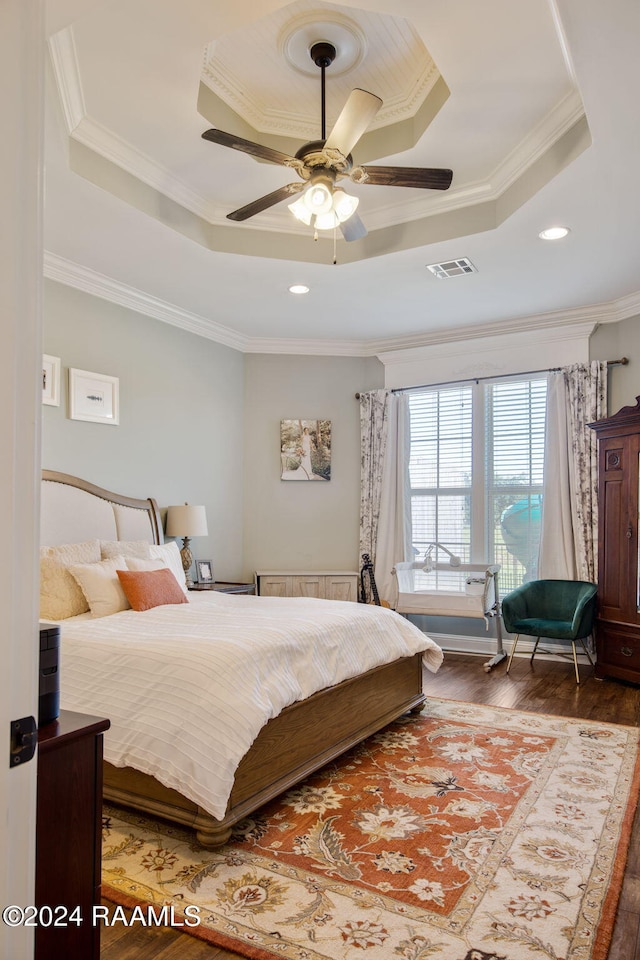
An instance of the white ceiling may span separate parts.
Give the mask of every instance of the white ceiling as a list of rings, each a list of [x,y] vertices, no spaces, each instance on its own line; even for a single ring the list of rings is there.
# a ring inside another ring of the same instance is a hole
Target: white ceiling
[[[630,0],[483,0],[354,0],[337,5],[307,0],[47,0],[49,51],[46,139],[45,238],[47,274],[242,349],[368,354],[486,328],[546,325],[555,319],[614,319],[639,313],[640,125],[637,97],[640,86],[640,3]],[[297,179],[295,172],[200,139],[210,125],[287,152],[320,137],[320,73],[303,51],[317,27],[319,39],[338,39],[339,55],[327,72],[327,117],[329,130],[352,88],[359,86],[381,96],[386,104],[354,150],[354,163],[452,167],[455,176],[448,192],[343,183],[360,198],[359,214],[370,232],[362,241],[337,241],[335,266],[332,236],[314,242],[311,229],[299,225],[284,202],[241,224],[226,220],[226,213]],[[437,280],[425,265],[459,257],[469,257],[479,272],[450,280]],[[554,243],[538,240],[539,230],[560,223],[572,229],[567,239]],[[302,298],[287,293],[291,283],[306,283],[311,292]]]

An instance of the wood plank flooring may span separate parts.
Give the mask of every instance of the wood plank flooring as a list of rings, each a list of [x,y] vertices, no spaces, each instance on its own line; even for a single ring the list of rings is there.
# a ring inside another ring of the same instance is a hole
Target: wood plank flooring
[[[576,685],[572,662],[536,659],[532,667],[527,659],[516,659],[508,676],[503,662],[489,674],[484,673],[482,658],[448,653],[438,674],[425,673],[425,694],[448,699],[481,703],[523,710],[640,726],[640,687],[609,680],[595,681],[591,666],[581,666],[581,684]],[[237,960],[237,954],[208,945],[192,937],[167,928],[129,928],[119,925],[102,929],[101,960],[202,960]],[[640,815],[636,815],[620,904],[608,960],[640,960]]]

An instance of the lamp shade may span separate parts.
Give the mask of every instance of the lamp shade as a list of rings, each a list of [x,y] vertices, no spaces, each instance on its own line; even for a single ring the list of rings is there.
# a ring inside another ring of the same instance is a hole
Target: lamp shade
[[[185,504],[178,506],[169,506],[167,510],[166,531],[167,536],[178,537],[189,537],[208,536],[208,531],[205,507]]]

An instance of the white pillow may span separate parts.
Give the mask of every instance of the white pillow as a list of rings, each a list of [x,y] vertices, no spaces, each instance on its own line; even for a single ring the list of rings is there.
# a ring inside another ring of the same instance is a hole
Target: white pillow
[[[171,541],[161,545],[150,545],[150,554],[152,559],[160,559],[172,571],[183,591],[187,594],[186,580],[180,551],[175,541]]]
[[[118,569],[127,570],[125,557],[117,557],[95,563],[83,564],[74,564],[68,567],[70,573],[77,581],[86,599],[93,617],[102,617],[128,609],[130,605],[123,590],[116,572]]]
[[[126,558],[131,557],[146,558],[150,558],[150,544],[146,541],[142,540],[130,541],[108,541],[100,540],[101,559],[109,559],[123,556]]]
[[[44,546],[40,548],[40,618],[44,620],[61,620],[87,612],[89,608],[84,595],[79,586],[68,570],[69,564],[96,562],[100,560],[100,544],[97,539],[74,544],[68,544],[52,547]]]
[[[126,565],[128,570],[133,571],[151,571],[168,567],[166,563],[159,559],[143,559],[126,556]]]

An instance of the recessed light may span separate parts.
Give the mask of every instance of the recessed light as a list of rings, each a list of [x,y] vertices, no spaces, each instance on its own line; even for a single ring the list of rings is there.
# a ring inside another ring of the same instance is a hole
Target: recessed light
[[[546,240],[555,240],[564,238],[570,232],[568,228],[561,226],[554,226],[544,230],[539,233],[539,238]]]
[[[294,284],[288,288],[290,293],[300,295],[305,294],[309,292],[309,287],[303,284]]]

